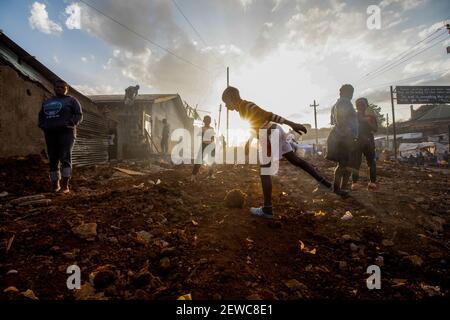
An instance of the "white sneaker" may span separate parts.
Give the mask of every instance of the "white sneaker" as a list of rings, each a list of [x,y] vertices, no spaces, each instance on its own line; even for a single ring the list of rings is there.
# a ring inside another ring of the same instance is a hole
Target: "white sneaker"
[[[250,211],[251,215],[258,217],[266,218],[271,219],[273,218],[273,214],[268,214],[264,213],[263,209],[260,207],[258,208],[250,208]]]

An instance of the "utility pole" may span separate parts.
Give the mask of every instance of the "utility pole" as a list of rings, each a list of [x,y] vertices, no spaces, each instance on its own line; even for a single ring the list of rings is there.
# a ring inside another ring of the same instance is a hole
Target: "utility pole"
[[[219,134],[220,130],[221,116],[221,114],[222,104],[220,104],[219,107],[219,115],[218,124],[217,131]]]
[[[389,115],[387,112],[386,117],[386,130],[387,146],[388,151],[389,149]]]
[[[391,101],[392,111],[392,116],[393,132],[394,146],[394,150],[395,160],[397,160],[397,148],[396,129],[395,117],[394,102],[394,93],[393,86],[390,86]]]
[[[226,142],[228,146],[229,144],[229,111],[227,107],[226,127],[226,137],[227,135]],[[229,67],[227,67],[227,87],[229,87]]]
[[[315,154],[318,146],[318,136],[317,119],[317,114],[316,109],[319,105],[318,103],[317,105],[315,99],[313,105],[311,105],[309,106],[314,108],[314,112],[315,128],[315,136],[316,144],[314,150],[314,152]]]

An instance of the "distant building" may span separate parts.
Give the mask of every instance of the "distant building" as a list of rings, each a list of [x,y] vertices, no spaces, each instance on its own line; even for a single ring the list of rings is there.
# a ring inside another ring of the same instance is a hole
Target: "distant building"
[[[145,157],[146,153],[157,153],[161,152],[162,120],[166,118],[170,128],[170,132],[179,128],[183,128],[192,132],[194,119],[191,111],[188,106],[184,104],[181,98],[178,94],[139,94],[132,105],[125,105],[124,100],[124,95],[93,95],[89,97],[105,111],[109,116],[117,121],[117,126],[116,130],[117,138],[117,159],[124,159]],[[169,139],[169,147],[168,152],[170,153],[175,143]]]
[[[53,82],[60,78],[40,62],[0,31],[0,153],[0,157],[21,156],[41,153],[45,148],[44,135],[38,127],[38,115],[43,101],[53,95]],[[69,86],[69,94],[75,97],[81,104],[85,118],[77,131],[77,140],[74,146],[73,155],[73,163],[78,166],[99,163],[108,161],[108,129],[109,121],[94,102],[73,88]]]
[[[416,110],[415,111],[412,105],[410,108],[411,112],[411,116],[409,120],[404,122],[400,122],[396,124],[397,130],[398,133],[417,132],[421,132],[426,137],[434,135],[445,134],[449,134],[450,116],[450,105],[423,105]]]

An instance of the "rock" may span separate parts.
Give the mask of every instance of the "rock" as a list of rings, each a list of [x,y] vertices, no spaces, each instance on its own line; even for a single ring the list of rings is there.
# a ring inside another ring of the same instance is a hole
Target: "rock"
[[[339,261],[339,268],[340,270],[344,270],[347,269],[347,262],[343,261]]]
[[[408,260],[414,265],[420,267],[423,263],[423,259],[420,257],[416,255],[413,255],[409,256],[403,257]]]
[[[213,293],[212,299],[215,300],[222,300],[222,296],[220,294],[216,293],[214,295]]]
[[[52,246],[50,249],[50,253],[54,254],[58,254],[61,250],[62,249],[58,246]]]
[[[348,241],[352,239],[352,237],[350,235],[346,234],[344,235],[340,238],[344,241]]]
[[[107,300],[103,293],[96,293],[96,292],[93,286],[89,283],[84,283],[79,290],[74,290],[74,296],[76,300]]]
[[[303,289],[307,288],[306,287],[306,286],[295,279],[293,279],[286,281],[285,284],[291,291],[295,291]]]
[[[149,232],[144,231],[141,231],[137,232],[137,241],[140,243],[144,244],[148,244],[151,240],[152,236]]]
[[[426,292],[429,297],[437,296],[441,296],[442,295],[441,290],[439,286],[433,286],[425,284],[421,284],[421,288]]]
[[[198,263],[199,264],[204,264],[208,263],[208,259],[207,258],[203,258],[199,260]]]
[[[63,256],[67,259],[70,260],[74,260],[76,256],[77,255],[73,252],[65,252],[64,254],[63,252]]]
[[[18,271],[13,269],[10,270],[6,273],[7,275],[18,274]]]
[[[417,197],[414,199],[416,203],[421,203],[425,201],[426,199],[423,197]]]
[[[146,300],[146,301],[151,299],[151,298],[150,294],[145,291],[141,289],[137,289],[135,293],[133,299],[134,300]]]
[[[243,208],[247,195],[240,190],[238,189],[233,189],[226,194],[225,199],[225,203],[226,207],[231,208]]]
[[[169,243],[167,241],[161,240],[156,240],[155,242],[154,240],[154,245],[155,245],[161,248],[161,249],[165,248],[169,246]]]
[[[351,220],[353,217],[352,213],[350,211],[346,211],[344,215],[341,218],[341,220],[347,221],[345,220]]]
[[[109,265],[105,265],[98,268],[93,272],[89,275],[90,282],[94,287],[95,289],[100,290],[105,288],[109,286],[114,283],[115,279],[115,275],[113,271],[110,269],[113,268]]]
[[[248,296],[247,295],[246,300],[262,300],[262,297],[258,294],[252,294]]]
[[[144,271],[137,274],[136,275],[133,281],[133,285],[137,287],[142,287],[146,286],[150,284],[153,277],[153,276],[150,272],[146,271]]]
[[[169,247],[171,248],[163,248],[161,251],[161,255],[166,256],[173,255],[176,251],[177,250],[173,247]]]
[[[378,256],[375,260],[375,264],[379,266],[380,267],[384,266],[384,258],[382,256]]]
[[[358,251],[358,246],[356,244],[352,243],[351,242],[350,247],[351,251],[354,252]]]
[[[393,241],[388,239],[384,239],[383,241],[382,239],[382,245],[386,247],[390,247],[394,246],[394,242]]]
[[[85,223],[87,224],[82,224],[77,227],[73,228],[72,230],[76,235],[82,239],[90,241],[93,241],[97,235],[97,224],[95,223]]]
[[[443,254],[440,252],[433,252],[429,254],[430,258],[435,259],[439,259],[443,257]]]
[[[162,270],[166,270],[170,269],[171,265],[170,259],[167,257],[165,257],[160,260],[160,267]]]
[[[112,243],[117,244],[119,243],[118,239],[115,237],[110,237],[109,236],[108,241]]]
[[[103,289],[107,287],[113,283],[115,279],[114,273],[113,272],[109,270],[104,270],[106,271],[101,271],[96,274],[93,281],[94,283],[94,287],[97,289]]]

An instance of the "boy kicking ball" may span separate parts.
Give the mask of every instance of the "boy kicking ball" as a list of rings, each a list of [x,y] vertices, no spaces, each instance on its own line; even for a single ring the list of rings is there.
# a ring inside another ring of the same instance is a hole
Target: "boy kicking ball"
[[[276,130],[279,138],[278,145],[279,157],[283,157],[288,160],[291,164],[304,170],[328,190],[332,191],[332,183],[324,177],[310,164],[296,155],[292,149],[291,145],[286,141],[286,134],[279,124],[286,124],[299,134],[308,132],[303,125],[290,121],[270,112],[264,110],[252,102],[241,99],[238,88],[232,87],[228,87],[223,91],[222,99],[228,109],[237,111],[242,118],[250,123],[252,131],[258,133],[260,129],[268,130],[267,137]],[[260,176],[264,198],[264,203],[262,207],[250,209],[251,214],[258,217],[273,218],[272,197],[272,178],[270,174],[261,174]],[[267,154],[271,160],[279,160],[273,158],[271,151],[270,138],[267,138]],[[268,163],[266,164],[261,164],[261,168],[268,168],[272,164]],[[248,141],[245,149],[248,150],[251,141]]]

